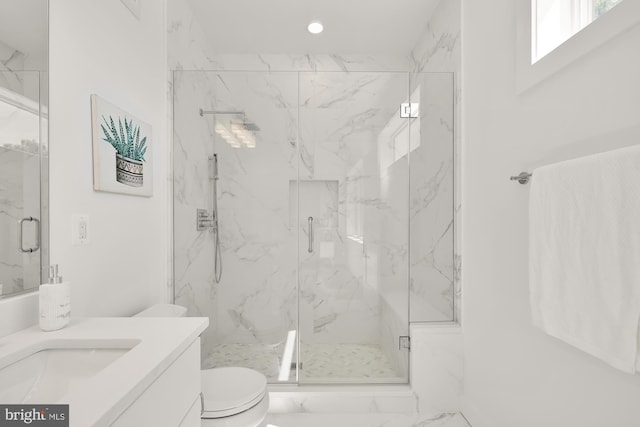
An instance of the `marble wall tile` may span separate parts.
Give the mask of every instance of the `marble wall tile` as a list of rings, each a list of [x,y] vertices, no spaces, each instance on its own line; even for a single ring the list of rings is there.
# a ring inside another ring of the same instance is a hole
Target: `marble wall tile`
[[[411,325],[412,345],[412,388],[418,397],[418,409],[421,414],[434,416],[443,413],[448,413],[460,411],[462,407],[463,385],[463,335],[460,327],[456,325],[437,325],[424,323]]]
[[[0,86],[10,90],[15,93],[24,94],[24,90],[25,86],[24,81],[24,73],[19,72],[24,69],[25,55],[18,50],[0,41]]]
[[[186,0],[167,0],[167,49],[169,70],[182,70],[211,69],[208,65],[206,37]]]
[[[211,209],[212,197],[208,159],[213,153],[213,143],[211,135],[211,124],[206,118],[199,115],[199,108],[208,109],[211,105],[213,86],[209,76],[200,73],[176,72],[173,77],[174,96],[173,109],[174,120],[173,133],[173,197],[172,216],[174,224],[172,236],[174,289],[175,303],[186,306],[189,316],[201,316],[210,317],[210,327],[201,335],[203,360],[217,339],[218,326],[215,322],[217,315],[217,290],[215,286],[212,267],[214,257],[213,232],[195,230],[197,208]]]
[[[438,264],[435,259],[438,255],[427,250],[412,254],[415,260],[422,258],[425,262],[414,267],[415,273],[412,283],[412,302],[412,322],[447,320],[461,321],[461,303],[462,293],[460,277],[461,255],[459,249],[461,245],[461,234],[459,229],[461,208],[460,204],[461,196],[459,173],[461,169],[460,145],[461,83],[461,0],[447,0],[440,2],[419,40],[410,55],[413,71],[434,73],[449,72],[453,73],[453,83],[444,83],[448,87],[452,84],[454,97],[453,114],[441,109],[445,124],[450,127],[452,120],[453,146],[449,151],[452,157],[450,171],[452,178],[451,190],[445,190],[446,197],[450,197],[449,191],[453,191],[454,219],[443,242],[453,240],[453,266],[449,267],[450,262],[443,259],[450,250],[439,244],[440,259],[448,264],[441,273],[436,269],[426,267],[429,263]],[[450,139],[448,135],[441,134],[444,139],[436,140],[436,146]],[[416,224],[418,228],[427,228],[422,224]],[[433,129],[433,124],[427,131],[428,133]],[[450,105],[447,99],[444,104]],[[444,153],[440,149],[440,156]],[[424,284],[419,285],[417,280]]]
[[[461,60],[461,0],[446,0],[440,2],[413,49],[410,55],[410,59],[414,72],[459,72]]]
[[[411,321],[454,321],[454,271],[453,258],[454,252],[453,229],[454,199],[453,158],[454,154],[453,73],[413,74],[412,84],[418,88],[420,101],[419,136],[419,146],[411,152],[411,193],[410,198],[411,220],[411,276],[410,280],[411,296]]]
[[[191,144],[195,143],[194,152],[213,154],[202,145],[211,138],[212,126],[207,127],[206,121],[198,119],[197,109],[212,107],[212,98],[206,95],[208,88],[214,88],[213,83],[207,83],[208,74],[193,74],[186,80],[181,70],[193,70],[207,68],[207,57],[205,53],[206,39],[187,2],[183,0],[168,0],[167,5],[167,54],[168,68],[171,72],[167,86],[167,98],[169,102],[168,121],[169,127],[168,131],[173,141],[168,157],[169,162],[167,178],[168,198],[170,202],[168,208],[169,216],[175,224],[174,212],[177,201],[189,197],[185,192],[198,193],[204,192],[204,185],[200,191],[193,188],[204,184],[198,177],[198,169],[190,168],[181,159],[191,154]],[[187,249],[174,245],[174,234],[179,231],[171,224],[168,228],[168,247],[173,248],[167,261],[168,281],[166,285],[166,293],[170,301],[177,303],[185,300],[179,298],[181,285],[177,279],[175,256]],[[216,326],[213,322],[215,316],[211,316],[210,326],[202,337],[203,351],[208,345],[207,335],[212,333]],[[199,274],[201,282],[209,275],[204,271]],[[184,111],[181,116],[180,102]],[[182,84],[191,86],[183,89]],[[205,166],[201,164],[200,171]]]
[[[264,71],[309,71],[313,72],[324,71],[392,71],[401,72],[407,70],[408,58],[400,55],[396,56],[382,56],[349,54],[345,55],[335,54],[215,54],[208,57],[208,69],[217,70],[241,70]]]

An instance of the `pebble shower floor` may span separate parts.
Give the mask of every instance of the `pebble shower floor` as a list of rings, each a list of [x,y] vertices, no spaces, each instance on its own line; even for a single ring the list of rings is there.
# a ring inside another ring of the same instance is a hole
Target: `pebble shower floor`
[[[307,383],[340,382],[371,382],[400,383],[405,381],[402,375],[394,367],[389,359],[379,346],[374,344],[328,343],[302,344],[300,380]],[[261,344],[252,344],[231,343],[216,345],[204,361],[203,368],[209,368],[229,366],[242,366],[256,370],[264,374],[270,382],[278,382],[282,350],[280,346],[273,346]]]

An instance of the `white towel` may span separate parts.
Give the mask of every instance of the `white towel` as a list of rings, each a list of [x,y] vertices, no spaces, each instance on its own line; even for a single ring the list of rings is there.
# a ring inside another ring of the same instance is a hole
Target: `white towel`
[[[529,237],[530,243],[529,266],[531,307],[534,324],[549,334],[601,359],[622,371],[634,374],[638,347],[638,325],[640,317],[640,145],[537,168],[533,173],[529,207],[530,223]]]

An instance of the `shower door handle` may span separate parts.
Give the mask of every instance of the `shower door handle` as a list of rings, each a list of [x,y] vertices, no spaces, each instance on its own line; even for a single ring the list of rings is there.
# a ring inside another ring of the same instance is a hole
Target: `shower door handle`
[[[37,251],[40,247],[40,222],[37,218],[31,217],[26,217],[18,221],[17,246],[19,251],[23,253],[31,253]],[[34,248],[24,248],[23,243],[23,230],[24,222],[35,222],[36,226],[36,240]]]
[[[308,217],[308,241],[309,243],[308,252],[311,253],[313,252],[314,236],[313,238],[313,217],[309,216],[311,217]]]

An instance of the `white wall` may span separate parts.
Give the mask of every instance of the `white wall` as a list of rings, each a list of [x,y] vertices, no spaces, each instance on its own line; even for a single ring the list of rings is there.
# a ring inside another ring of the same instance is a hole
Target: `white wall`
[[[528,224],[528,188],[509,181],[508,176],[546,163],[640,142],[640,59],[638,55],[640,28],[636,27],[601,46],[520,95],[516,95],[516,20],[515,1],[495,0],[488,8],[486,2],[468,1],[463,2],[463,213],[465,372],[466,414],[475,427],[568,427],[637,426],[640,418],[640,378],[618,372],[596,359],[542,333],[531,325],[528,297]]]
[[[137,20],[120,1],[57,0],[50,2],[50,38],[51,118],[50,122],[51,236],[51,262],[59,264],[64,279],[72,283],[72,316],[127,315],[149,304],[166,300],[167,266],[167,164],[166,85],[167,77],[166,46],[166,7],[164,1],[141,1],[141,20]],[[94,192],[92,181],[92,158],[90,96],[93,92],[151,125],[153,129],[154,195],[150,198]],[[86,246],[71,246],[71,216],[76,212],[90,215],[90,244]]]

